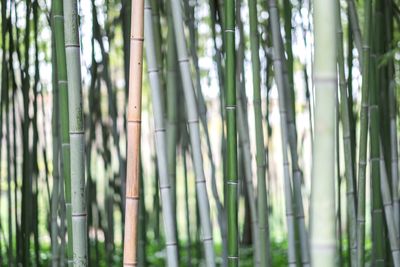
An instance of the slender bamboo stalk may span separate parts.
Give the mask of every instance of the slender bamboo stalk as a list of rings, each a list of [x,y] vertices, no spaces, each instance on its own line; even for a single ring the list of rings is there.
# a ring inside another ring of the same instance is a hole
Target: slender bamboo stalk
[[[235,60],[236,55],[235,46],[235,0],[225,0],[225,7],[226,13],[225,20],[225,47],[226,53],[225,62],[226,105],[225,107],[226,111],[227,147],[226,154],[227,163],[226,182],[227,197],[226,198],[228,229],[228,267],[239,266],[239,252],[238,245],[239,241],[238,236],[238,189],[237,146],[236,107],[236,89],[235,85],[236,81],[235,77],[236,71],[235,72],[236,64]]]
[[[144,0],[132,0],[131,22],[130,61],[129,84],[129,94],[127,118],[127,162],[125,208],[125,213],[124,252],[124,266],[137,266],[137,230],[139,202],[139,174],[140,170],[139,166],[140,156],[141,102],[142,76],[143,45]]]
[[[398,189],[399,181],[398,151],[397,121],[397,110],[398,106],[397,101],[397,96],[396,83],[394,79],[396,73],[393,59],[389,59],[388,64],[388,86],[389,91],[388,93],[389,99],[390,133],[391,156],[390,154],[391,162],[391,169],[389,173],[391,174],[391,185],[393,201],[394,216],[396,229],[397,234],[400,235],[400,202]],[[394,4],[390,1],[385,1],[385,14],[384,12],[385,21],[386,35],[387,51],[393,49],[393,31],[394,25],[393,21],[394,11]]]
[[[181,149],[181,153],[183,164],[184,183],[185,199],[185,209],[186,219],[185,221],[186,225],[187,243],[186,248],[187,246],[187,266],[190,267],[192,266],[191,260],[192,261],[192,251],[191,247],[192,243],[190,222],[189,207],[189,198],[188,185],[187,164],[186,155],[187,145],[187,141],[183,142],[185,143],[182,142]]]
[[[260,238],[256,202],[253,183],[252,168],[252,162],[249,136],[249,132],[247,122],[247,114],[244,107],[247,102],[243,103],[243,98],[247,101],[245,93],[245,85],[244,56],[244,39],[243,24],[240,15],[240,1],[237,1],[236,11],[237,13],[237,25],[239,30],[240,38],[237,56],[236,80],[237,108],[237,116],[239,141],[242,147],[244,166],[245,185],[249,202],[251,222],[252,226],[252,238],[254,254],[253,258],[254,260],[255,266],[259,266],[260,260]]]
[[[354,38],[355,45],[358,52],[359,57],[360,65],[362,65],[362,59],[364,58],[364,54],[363,41],[359,24],[359,22],[356,5],[354,0],[347,0],[349,10],[350,28],[351,26],[352,35]],[[361,72],[363,71],[362,69]]]
[[[306,230],[305,224],[303,203],[301,187],[301,182],[303,179],[301,170],[298,162],[297,141],[297,135],[295,115],[295,98],[294,87],[291,82],[290,69],[284,56],[283,45],[281,45],[281,54],[283,69],[282,71],[284,76],[284,84],[285,92],[280,97],[284,98],[287,109],[287,131],[290,150],[291,153],[293,190],[294,206],[296,225],[298,231],[300,248],[295,248],[301,252],[301,260],[304,266],[309,266],[310,262],[309,257],[309,244],[308,234]]]
[[[52,100],[53,104],[52,111],[53,111],[52,116],[53,152],[53,186],[51,196],[51,235],[52,257],[52,266],[59,266],[58,241],[58,226],[57,224],[59,200],[59,160],[59,148],[60,141],[59,137],[60,135],[59,131],[60,127],[59,110],[59,92],[57,88],[57,69],[56,60],[55,41],[54,34],[53,32],[52,41],[52,60],[53,96]],[[52,13],[54,18],[54,1],[52,4]],[[51,25],[54,27],[54,24]]]
[[[175,66],[177,65],[176,50],[174,33],[173,26],[172,16],[170,8],[168,10],[168,35],[167,39],[168,43],[167,66],[167,85],[166,89],[167,95],[167,127],[166,131],[167,139],[168,163],[169,176],[171,183],[174,183],[176,176],[176,150],[177,128],[177,102],[178,98],[177,93],[177,75]]]
[[[163,105],[161,95],[160,71],[157,64],[155,43],[153,29],[152,11],[149,0],[145,0],[144,22],[146,43],[146,57],[148,68],[148,73],[152,94],[152,98],[154,118],[154,132],[157,157],[157,165],[159,172],[159,187],[161,196],[165,231],[166,241],[167,259],[169,267],[178,266],[178,260],[176,234],[173,203],[171,197],[171,193],[167,159],[167,149],[165,141],[165,128],[163,109]]]
[[[64,0],[64,22],[66,59],[67,69],[68,97],[70,152],[71,186],[71,205],[72,224],[73,262],[74,266],[87,266],[88,262],[87,253],[87,219],[86,204],[85,181],[84,152],[84,128],[82,102],[81,77],[81,71],[78,18],[77,4],[77,0]]]
[[[263,128],[262,117],[263,119],[261,104],[261,90],[260,83],[261,79],[260,74],[259,41],[258,25],[257,21],[258,17],[257,10],[257,0],[248,0],[250,27],[250,41],[252,66],[253,88],[254,115],[255,119],[256,151],[257,175],[258,218],[259,218],[258,224],[260,239],[260,261],[259,263],[261,267],[267,266],[270,259],[270,254],[268,250],[269,245],[268,220],[268,214],[266,213],[268,205],[266,190],[266,159]]]
[[[351,266],[357,266],[357,235],[356,204],[355,187],[353,173],[353,162],[351,148],[352,150],[351,134],[350,132],[349,109],[347,97],[347,83],[345,75],[344,62],[343,33],[340,12],[340,1],[337,1],[337,43],[338,47],[337,55],[339,79],[340,97],[340,117],[342,122],[343,132],[343,143],[346,184],[347,206],[347,212],[349,228],[350,258]]]
[[[336,261],[335,194],[335,130],[336,124],[335,120],[336,114],[335,108],[336,102],[337,74],[336,76],[336,42],[335,38],[336,30],[336,10],[337,1],[332,1],[314,0],[314,36],[315,40],[314,53],[314,75],[313,79],[315,87],[315,123],[312,172],[311,205],[311,215],[310,219],[311,229],[311,264],[314,266],[336,266]]]
[[[400,248],[399,241],[396,236],[398,236],[395,219],[394,206],[392,201],[390,189],[387,172],[384,160],[382,149],[382,144],[380,147],[380,174],[381,178],[380,182],[382,194],[381,193],[383,203],[386,222],[389,234],[389,239],[390,245],[393,261],[394,266],[396,267],[400,266]]]
[[[384,227],[383,207],[381,191],[380,162],[380,157],[379,128],[380,128],[378,98],[377,81],[376,58],[375,51],[376,47],[374,45],[370,60],[372,64],[370,66],[371,74],[371,78],[369,96],[369,117],[370,123],[369,127],[370,135],[370,151],[371,173],[371,206],[372,212],[371,216],[372,232],[372,256],[373,254],[372,262],[374,266],[385,266],[386,259],[385,254],[385,237],[386,235]]]
[[[218,224],[222,241],[222,255],[223,261],[222,266],[227,266],[227,237],[226,212],[219,196],[217,186],[216,168],[212,151],[212,147],[209,133],[207,115],[207,107],[204,98],[201,86],[200,70],[199,65],[197,51],[198,47],[197,34],[197,21],[195,21],[195,8],[197,4],[197,0],[192,7],[188,2],[185,6],[189,15],[188,24],[190,35],[190,52],[193,59],[193,63],[195,71],[195,88],[198,101],[199,119],[204,132],[206,142],[208,151],[207,155],[211,166],[211,190],[217,209],[217,216]]]
[[[61,161],[61,174],[65,184],[65,201],[67,217],[67,223],[66,221],[68,235],[67,246],[67,254],[68,266],[72,266],[73,249],[72,248],[72,220],[71,197],[71,184],[70,161],[70,144],[69,135],[68,90],[65,43],[64,26],[63,1],[57,0],[54,3],[54,11],[53,20],[55,40],[57,81],[58,100],[55,100],[59,103],[60,113],[60,123]]]
[[[361,91],[362,97],[361,101],[360,122],[360,134],[358,143],[359,149],[358,172],[358,183],[357,206],[357,248],[358,254],[357,259],[357,266],[364,266],[365,262],[365,207],[366,175],[367,138],[368,130],[368,109],[369,87],[370,79],[369,75],[370,71],[370,46],[371,16],[372,0],[366,0],[364,4],[364,19],[363,52],[362,59],[363,57],[362,74],[362,87]]]
[[[184,94],[186,105],[192,151],[193,162],[195,167],[196,185],[199,207],[202,230],[202,236],[205,252],[206,266],[210,267],[215,265],[215,259],[213,247],[213,240],[211,228],[211,224],[209,210],[209,204],[205,182],[202,157],[200,143],[199,119],[195,95],[190,70],[187,48],[185,41],[181,7],[179,0],[171,0],[171,5],[173,13],[174,28],[175,32],[178,57],[183,85]]]
[[[285,202],[288,236],[288,262],[289,266],[296,266],[295,230],[293,207],[292,192],[290,180],[290,174],[288,158],[286,145],[288,142],[287,116],[285,100],[284,96],[285,92],[284,86],[283,65],[280,30],[278,11],[276,0],[269,0],[268,2],[271,19],[270,22],[272,31],[273,53],[273,61],[275,77],[278,89],[279,97],[280,122],[281,128],[282,143],[283,165],[284,180]]]

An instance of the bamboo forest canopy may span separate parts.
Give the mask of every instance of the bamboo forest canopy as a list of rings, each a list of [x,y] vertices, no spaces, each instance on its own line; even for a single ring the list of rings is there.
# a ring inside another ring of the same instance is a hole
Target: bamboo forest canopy
[[[261,267],[400,266],[400,216],[398,91],[400,87],[400,2],[396,0],[1,0],[0,73],[0,266],[152,266]]]

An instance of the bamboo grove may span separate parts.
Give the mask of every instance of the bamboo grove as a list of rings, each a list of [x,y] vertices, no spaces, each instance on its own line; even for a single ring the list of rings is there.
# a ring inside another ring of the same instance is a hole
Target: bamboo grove
[[[394,0],[68,0],[1,0],[0,29],[0,266],[255,266],[259,267],[286,266],[400,266],[400,215],[398,137],[398,91],[400,87],[400,3]]]

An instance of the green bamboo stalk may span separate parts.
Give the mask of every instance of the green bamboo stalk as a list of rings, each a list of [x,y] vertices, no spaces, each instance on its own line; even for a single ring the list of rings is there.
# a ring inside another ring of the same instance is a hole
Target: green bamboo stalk
[[[68,237],[67,244],[67,254],[68,266],[72,266],[73,262],[72,235],[72,219],[71,196],[71,183],[70,160],[69,120],[68,105],[68,84],[67,79],[66,58],[65,45],[64,26],[63,3],[61,0],[56,0],[54,3],[54,10],[53,19],[56,56],[57,72],[57,81],[58,99],[56,100],[59,104],[60,112],[60,123],[61,161],[61,176],[65,184],[65,201],[67,217],[67,233]]]
[[[315,122],[312,172],[311,195],[311,215],[310,219],[311,229],[311,237],[310,241],[311,249],[311,262],[312,266],[336,266],[336,238],[335,215],[335,132],[336,123],[335,121],[336,113],[335,109],[336,101],[337,76],[336,71],[336,41],[335,39],[337,14],[336,1],[332,1],[314,0],[314,56],[314,75],[313,79],[315,87]]]
[[[292,192],[290,180],[290,175],[288,158],[286,144],[288,143],[288,139],[287,114],[284,94],[285,94],[284,88],[285,84],[283,73],[283,64],[281,44],[282,44],[281,40],[279,20],[277,4],[275,0],[269,0],[268,2],[271,19],[270,22],[272,31],[273,53],[273,60],[275,77],[278,89],[279,99],[280,120],[282,141],[283,168],[284,178],[285,204],[288,233],[288,262],[289,266],[296,266],[295,230],[293,207]]]
[[[266,191],[266,159],[263,128],[262,117],[263,119],[261,104],[261,89],[260,84],[261,80],[260,73],[259,42],[257,4],[257,0],[248,0],[250,27],[250,41],[252,66],[253,88],[254,115],[255,119],[256,151],[257,175],[257,183],[258,219],[258,225],[260,238],[259,242],[260,250],[260,266],[264,267],[269,265],[270,259],[270,253],[268,250],[269,245],[268,220],[268,216],[267,212],[268,203]]]
[[[382,149],[382,145],[380,145],[380,171],[381,181],[380,179],[382,201],[383,203],[386,222],[389,235],[389,240],[392,257],[394,266],[396,267],[400,266],[400,246],[399,241],[397,238],[398,235],[396,226],[395,217],[394,206],[392,201],[390,189],[387,172],[384,160]]]
[[[161,88],[160,75],[157,62],[154,34],[153,30],[154,28],[152,17],[152,11],[149,0],[145,0],[144,23],[145,30],[144,31],[146,42],[146,56],[148,69],[148,73],[152,95],[153,111],[154,115],[155,139],[157,158],[157,165],[159,172],[159,185],[162,203],[163,215],[165,230],[166,241],[167,259],[168,265],[169,267],[178,266],[178,260],[174,209],[171,194],[167,158],[167,148],[165,142],[165,135],[163,105],[161,95]]]
[[[240,38],[237,55],[236,72],[237,116],[239,141],[242,147],[244,166],[245,185],[249,203],[252,228],[252,238],[254,254],[253,259],[256,267],[260,265],[260,238],[257,211],[252,172],[252,160],[248,127],[247,122],[247,113],[244,107],[247,100],[245,93],[245,85],[244,56],[244,38],[243,25],[240,13],[240,1],[237,1],[236,9],[237,15],[237,25],[239,30]],[[265,250],[268,254],[269,249]]]
[[[360,29],[358,16],[357,12],[357,8],[354,0],[347,0],[349,11],[350,26],[351,28],[353,38],[354,36],[354,41],[356,48],[358,52],[360,65],[363,65],[362,59],[364,58],[364,54],[363,41],[361,31]],[[362,69],[361,72],[363,71]]]
[[[23,77],[21,84],[21,90],[23,98],[23,113],[25,118],[22,122],[22,145],[23,149],[22,178],[22,185],[21,192],[22,196],[21,205],[21,239],[22,257],[19,259],[24,266],[28,266],[31,264],[30,247],[31,242],[30,238],[32,231],[31,223],[32,219],[32,208],[33,200],[32,202],[33,194],[32,196],[31,177],[32,171],[30,168],[31,164],[30,151],[30,136],[29,132],[30,126],[29,106],[31,101],[29,96],[30,94],[30,83],[31,79],[29,71],[30,61],[29,51],[31,46],[30,44],[31,36],[31,20],[30,16],[32,11],[32,2],[29,0],[25,4],[26,9],[25,18],[25,29],[23,41],[25,49],[23,54],[24,64],[22,66],[22,54],[20,51],[19,63],[21,67],[21,77]],[[20,50],[19,45],[17,45],[15,49]],[[16,34],[18,35],[18,26]],[[17,41],[19,40],[17,36]]]
[[[340,140],[339,128],[340,118],[339,109],[337,109],[336,112],[336,127],[335,131],[336,139],[336,159],[337,193],[337,203],[338,203],[336,212],[337,214],[337,228],[338,250],[338,264],[339,266],[343,266],[343,244],[342,223],[342,211],[341,213],[342,205],[342,192],[341,187],[342,181],[341,172],[340,155],[341,157],[340,150],[340,143],[339,138]],[[337,98],[336,103],[337,106],[339,106],[339,98]]]
[[[352,266],[357,266],[357,227],[355,194],[355,190],[353,164],[352,154],[351,150],[353,145],[351,138],[350,125],[350,117],[347,96],[347,83],[345,75],[344,62],[343,33],[340,12],[340,1],[337,1],[337,50],[338,48],[337,54],[340,95],[340,117],[342,122],[343,134],[343,145],[346,183],[347,207],[347,211],[349,230],[350,261]]]
[[[226,160],[227,158],[226,187],[227,192],[226,202],[228,226],[228,267],[239,266],[239,251],[238,246],[239,242],[238,235],[238,183],[237,150],[236,107],[236,90],[235,81],[236,68],[235,31],[235,0],[225,0],[225,7],[226,14],[225,19],[225,50],[226,54],[225,61],[226,107],[226,117],[227,141]]]
[[[362,59],[363,57],[362,74],[362,85],[361,92],[362,96],[361,100],[360,123],[360,134],[358,143],[359,149],[358,172],[357,215],[357,249],[358,253],[357,260],[357,266],[364,266],[365,262],[365,207],[366,175],[366,167],[367,145],[368,123],[368,109],[369,87],[370,79],[369,75],[370,71],[370,46],[371,16],[372,0],[366,0],[364,4],[364,19],[363,52]]]
[[[13,236],[12,213],[11,182],[11,177],[12,173],[11,166],[10,125],[10,97],[9,93],[10,89],[9,73],[7,65],[10,61],[10,57],[7,58],[6,48],[7,40],[7,35],[9,35],[9,28],[11,19],[8,15],[7,1],[1,1],[1,12],[2,20],[1,18],[2,32],[2,53],[1,82],[0,87],[1,85],[0,94],[5,98],[5,102],[6,132],[6,138],[7,160],[7,208],[8,214],[7,218],[8,230],[8,236],[7,261],[9,266],[14,266],[13,243],[14,245]],[[3,111],[0,104],[0,125],[3,125]],[[11,41],[13,37],[9,36],[9,40]],[[2,134],[2,130],[0,130],[0,137]],[[1,144],[0,146],[0,151],[2,151]]]
[[[215,265],[215,259],[213,247],[213,240],[211,228],[211,224],[209,210],[209,203],[205,183],[202,154],[201,154],[199,125],[198,121],[199,117],[197,109],[196,99],[193,86],[190,70],[187,48],[185,41],[181,7],[179,0],[171,0],[171,5],[173,13],[174,29],[175,33],[178,56],[183,85],[184,95],[186,101],[187,114],[192,151],[193,162],[195,167],[196,185],[199,207],[202,230],[202,235],[205,252],[206,266],[210,267]]]
[[[371,78],[369,96],[369,109],[370,129],[369,127],[370,135],[370,150],[371,172],[371,206],[372,212],[371,216],[372,232],[372,264],[375,266],[385,266],[386,259],[385,256],[385,232],[384,225],[383,208],[381,190],[380,163],[380,156],[379,129],[380,125],[379,116],[378,95],[377,84],[377,71],[375,67],[377,65],[375,51],[376,47],[374,47],[373,52],[370,59],[372,64],[370,66],[371,74]]]
[[[57,220],[58,216],[59,194],[59,147],[59,138],[60,134],[59,131],[60,127],[59,112],[59,92],[57,88],[57,67],[56,62],[55,39],[55,35],[53,32],[52,39],[52,74],[53,82],[52,80],[53,88],[53,108],[52,118],[53,152],[53,186],[51,198],[51,235],[52,257],[52,266],[59,266],[58,241],[58,229]],[[54,7],[55,5],[53,1],[52,6],[52,13],[54,18]],[[54,30],[54,23],[51,24]]]
[[[390,127],[391,160],[391,171],[392,183],[391,185],[393,200],[394,217],[396,229],[397,234],[400,235],[400,201],[398,189],[399,183],[398,149],[397,124],[397,116],[396,112],[398,107],[397,100],[397,95],[396,84],[394,80],[395,74],[393,60],[389,60],[388,74],[389,80],[389,105]],[[386,26],[389,30],[386,30],[386,41],[389,45],[388,49],[394,49],[392,44],[393,40],[393,3],[390,2],[385,4],[385,10]]]
[[[81,70],[78,18],[77,1],[64,0],[64,22],[66,59],[67,69],[68,95],[70,154],[71,186],[71,210],[72,222],[73,266],[87,266],[88,262],[87,253],[87,221],[85,183],[84,150],[85,150],[84,141],[84,128],[82,102],[81,77]]]

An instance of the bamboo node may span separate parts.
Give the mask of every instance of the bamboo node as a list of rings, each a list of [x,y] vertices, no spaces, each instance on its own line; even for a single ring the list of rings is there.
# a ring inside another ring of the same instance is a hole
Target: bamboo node
[[[153,131],[156,133],[161,132],[165,132],[165,128],[157,128]]]
[[[133,41],[143,42],[144,40],[144,38],[142,37],[136,37],[132,36],[129,38]]]
[[[185,62],[189,62],[189,59],[188,58],[184,58],[182,59],[178,59],[178,62],[181,63]]]
[[[152,69],[148,68],[148,73],[150,73],[148,74],[157,72],[158,74],[159,70],[158,68],[154,68]]]
[[[190,124],[194,124],[199,122],[198,119],[193,119],[195,120],[188,120],[188,122],[186,123]]]
[[[70,44],[66,43],[65,46],[65,48],[78,48],[81,46],[78,44]]]

